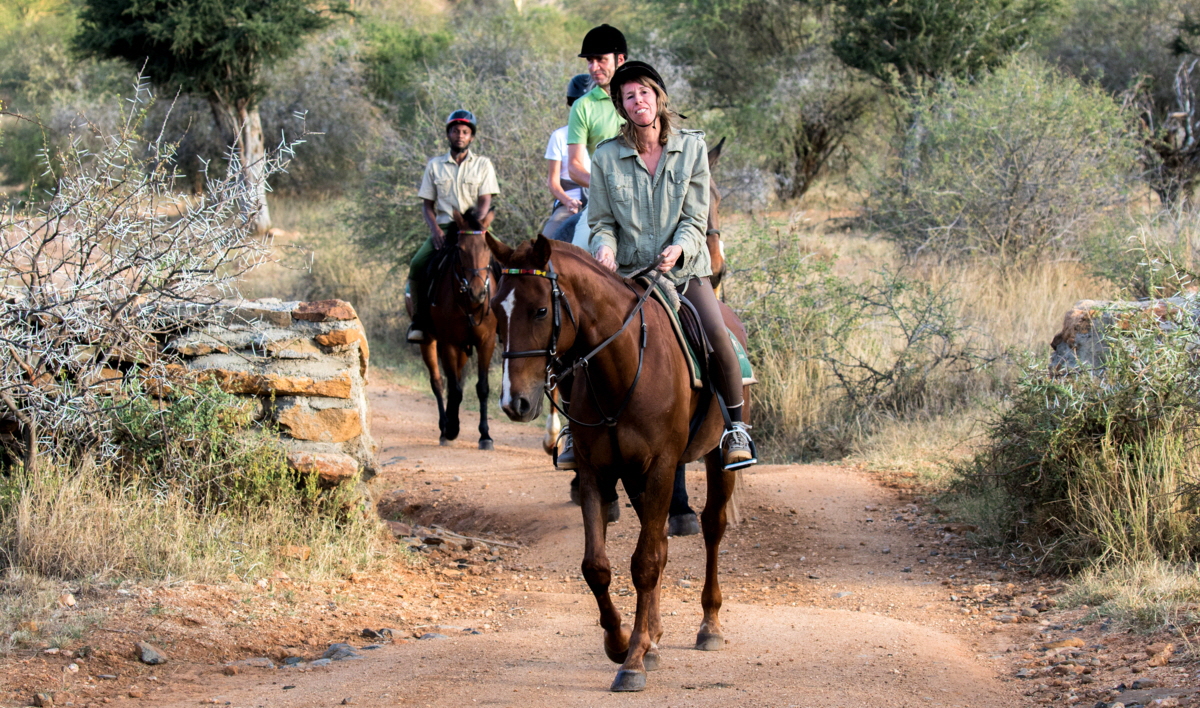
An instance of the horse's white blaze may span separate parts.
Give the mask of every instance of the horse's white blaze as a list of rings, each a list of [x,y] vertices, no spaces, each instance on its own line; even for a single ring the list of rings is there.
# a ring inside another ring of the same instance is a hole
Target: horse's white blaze
[[[511,341],[511,317],[515,304],[515,290],[512,290],[502,302],[501,305],[506,317],[506,332],[509,332],[509,336],[505,338],[505,352],[509,351],[509,345]],[[502,369],[503,373],[502,382],[502,389],[500,403],[502,407],[508,406],[511,402],[511,386],[509,374],[509,359],[504,358]]]

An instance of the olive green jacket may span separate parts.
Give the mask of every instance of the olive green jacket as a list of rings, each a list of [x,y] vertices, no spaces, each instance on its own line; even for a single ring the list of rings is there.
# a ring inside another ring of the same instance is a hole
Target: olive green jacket
[[[710,178],[704,137],[701,131],[683,130],[669,137],[654,176],[650,175],[645,164],[635,151],[616,138],[599,143],[593,157],[588,219],[591,230],[590,249],[593,255],[604,245],[615,252],[619,275],[627,276],[650,265],[668,245],[680,245],[684,252],[667,276],[678,286],[691,278],[711,276],[711,263],[706,244]]]

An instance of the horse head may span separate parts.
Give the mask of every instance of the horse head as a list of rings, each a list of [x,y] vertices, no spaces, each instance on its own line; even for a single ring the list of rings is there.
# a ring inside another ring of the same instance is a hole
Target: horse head
[[[727,270],[721,238],[721,229],[719,211],[721,196],[715,181],[710,177],[710,202],[706,234],[706,244],[709,252],[713,274],[711,280],[714,288],[718,287]],[[725,137],[718,144],[709,150],[707,156],[710,173],[718,162],[725,143]]]
[[[483,237],[491,218],[479,219],[472,207],[464,214],[455,210],[452,216],[458,228],[456,233],[451,229],[448,245],[455,247],[457,259],[454,270],[457,283],[458,294],[464,310],[470,313],[486,306],[494,288],[492,267],[492,255]]]
[[[575,329],[567,313],[567,305],[550,260],[552,251],[551,242],[542,235],[513,249],[497,240],[489,233],[486,237],[488,247],[501,266],[502,276],[492,303],[497,310],[497,333],[503,345],[503,377],[500,403],[503,410],[513,420],[527,422],[539,416],[549,366],[555,357],[569,349],[574,341]]]

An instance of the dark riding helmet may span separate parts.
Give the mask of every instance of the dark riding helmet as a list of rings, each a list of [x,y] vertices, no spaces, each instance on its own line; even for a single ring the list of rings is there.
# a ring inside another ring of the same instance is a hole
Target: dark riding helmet
[[[446,127],[447,132],[451,126],[457,123],[462,123],[468,125],[471,129],[473,134],[477,132],[476,118],[471,111],[463,109],[459,109],[452,112],[446,120]]]
[[[628,55],[626,39],[621,31],[607,24],[603,24],[589,31],[585,36],[579,57],[584,58],[603,55],[608,53]]]
[[[592,80],[589,74],[583,73],[574,76],[570,81],[567,87],[566,92],[567,105],[570,106],[579,98],[585,95],[591,90]]]
[[[665,83],[657,71],[650,65],[644,62],[634,60],[626,62],[616,69],[610,83],[610,96],[619,114],[623,114],[621,91],[623,86],[630,81],[643,77],[648,77],[662,89],[663,93],[667,94]]]

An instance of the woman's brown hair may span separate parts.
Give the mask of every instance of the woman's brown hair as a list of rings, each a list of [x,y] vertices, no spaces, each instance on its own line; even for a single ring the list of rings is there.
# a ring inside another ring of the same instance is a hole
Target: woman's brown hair
[[[660,125],[659,143],[665,146],[671,133],[674,129],[674,120],[677,115],[669,106],[669,98],[665,91],[652,79],[646,76],[638,76],[615,88],[618,92],[617,97],[621,115],[625,121],[621,128],[620,139],[628,146],[640,153],[645,151],[646,147],[642,142],[634,124],[625,113],[622,94],[624,87],[630,83],[637,83],[652,89],[655,93],[658,110],[657,119]]]

